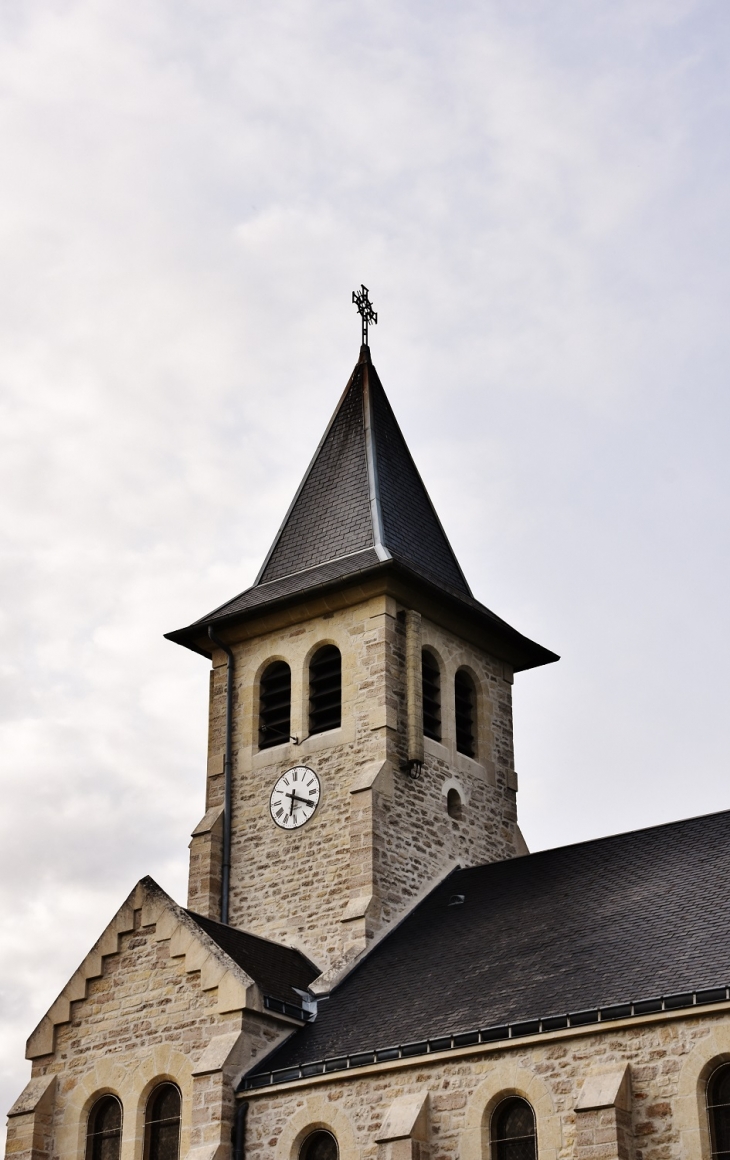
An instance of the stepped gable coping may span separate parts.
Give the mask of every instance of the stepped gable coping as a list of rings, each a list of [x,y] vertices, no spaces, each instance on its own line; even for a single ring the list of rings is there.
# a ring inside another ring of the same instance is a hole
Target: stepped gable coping
[[[302,1066],[314,1075],[314,1061],[328,1061],[400,1057],[398,1043],[431,1052],[442,1046],[494,1041],[504,1037],[672,1010],[728,1000],[730,947],[730,810],[452,872],[336,986],[316,1018],[252,1070],[248,1078]]]
[[[211,1012],[221,1014],[246,1009],[264,1011],[264,997],[259,984],[213,938],[150,877],[145,877],[135,887],[30,1036],[27,1042],[26,1057],[30,1059],[53,1053],[55,1046],[55,1027],[70,1020],[72,1003],[86,998],[88,981],[103,975],[103,958],[119,953],[121,935],[134,932],[134,912],[141,909],[141,928],[155,926],[155,941],[168,944],[170,958],[183,958],[186,973],[200,972],[200,988],[205,991],[217,991]]]

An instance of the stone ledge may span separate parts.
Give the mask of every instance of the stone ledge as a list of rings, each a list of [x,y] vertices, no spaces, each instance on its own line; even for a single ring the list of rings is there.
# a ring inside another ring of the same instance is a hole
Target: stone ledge
[[[9,1118],[33,1113],[39,1111],[49,1110],[54,1101],[57,1075],[50,1076],[46,1075],[31,1079],[26,1086],[7,1114]]]

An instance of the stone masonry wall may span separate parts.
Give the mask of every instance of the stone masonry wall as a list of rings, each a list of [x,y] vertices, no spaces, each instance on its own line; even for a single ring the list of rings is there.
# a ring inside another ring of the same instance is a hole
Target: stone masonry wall
[[[233,643],[235,672],[231,898],[231,924],[299,947],[326,971],[361,950],[374,935],[457,863],[472,864],[513,856],[518,850],[512,741],[510,673],[497,661],[426,621],[422,634],[442,663],[444,743],[427,742],[423,776],[414,783],[401,768],[406,758],[405,651],[402,611],[391,598],[381,596]],[[342,653],[343,713],[341,728],[308,738],[308,666],[315,649],[333,642]],[[258,682],[265,665],[281,658],[292,671],[292,735],[300,741],[258,750]],[[283,771],[298,763],[311,765],[319,776],[323,794],[315,816],[299,830],[288,832],[276,826],[268,813],[271,789]],[[223,799],[226,657],[219,650],[214,654],[206,808],[211,818]],[[478,691],[479,745],[475,761],[456,752],[453,706],[453,677],[459,666],[469,667]],[[190,900],[204,906],[211,872],[205,856],[207,836],[200,834],[192,844]],[[454,784],[465,802],[462,820],[455,821],[446,813],[446,791]],[[384,770],[362,789],[363,770]]]
[[[232,1076],[220,1071],[194,1080],[195,1066],[211,1043],[240,1043],[237,1075],[259,1054],[266,1053],[282,1034],[282,1028],[258,1012],[216,1012],[217,990],[202,991],[199,971],[186,971],[184,957],[171,958],[169,942],[155,939],[155,926],[141,927],[137,910],[134,930],[120,936],[118,952],[104,956],[102,976],[88,980],[86,998],[71,1003],[70,1020],[55,1027],[54,1050],[33,1060],[32,1078],[57,1076],[44,1149],[30,1148],[24,1117],[9,1120],[7,1155],[30,1160],[38,1154],[53,1160],[83,1158],[88,1111],[100,1094],[111,1091],[121,1099],[124,1115],[123,1160],[141,1156],[147,1095],[161,1080],[173,1080],[182,1092],[182,1156],[211,1139],[230,1136],[234,1103]]]
[[[385,722],[382,710],[385,620],[383,599],[322,617],[234,645],[236,657],[230,922],[240,927],[299,947],[323,968],[340,954],[347,935],[341,921],[350,891],[350,790],[354,775],[367,763],[385,759]],[[308,738],[308,666],[315,649],[332,642],[342,653],[343,707],[342,727]],[[258,677],[271,660],[286,660],[292,671],[292,735],[301,741],[258,750]],[[321,781],[321,800],[313,819],[296,831],[285,831],[274,824],[269,811],[270,792],[280,775],[295,764],[311,765]],[[225,664],[216,664],[211,724],[208,807],[222,801],[222,758],[225,705]]]
[[[248,1160],[296,1160],[299,1145],[313,1126],[328,1127],[338,1138],[341,1160],[383,1160],[385,1153],[378,1143],[394,1101],[429,1099],[428,1149],[432,1160],[489,1160],[489,1118],[503,1097],[518,1093],[530,1102],[536,1114],[539,1160],[624,1160],[633,1153],[635,1160],[710,1160],[704,1095],[708,1073],[730,1053],[730,1012],[719,1013],[583,1033],[488,1050],[478,1048],[456,1059],[442,1058],[341,1077],[289,1085],[286,1089],[246,1093],[250,1103],[246,1147]],[[632,1091],[629,1111],[576,1112],[586,1077],[625,1068],[628,1063]]]
[[[393,779],[393,798],[381,798],[375,819],[376,865],[384,923],[401,914],[425,888],[454,865],[476,865],[512,857],[519,851],[512,735],[511,688],[502,663],[435,625],[422,620],[422,644],[437,658],[441,672],[441,743],[424,737],[425,758],[420,778],[413,780],[403,773]],[[405,700],[405,629],[401,618],[393,622],[388,645],[388,684],[395,701],[399,728],[388,733],[389,758],[395,770],[400,770],[406,761]],[[477,746],[474,760],[456,751],[454,676],[460,667],[468,670],[477,688]],[[457,789],[463,805],[458,821],[447,814],[447,793],[450,788]]]

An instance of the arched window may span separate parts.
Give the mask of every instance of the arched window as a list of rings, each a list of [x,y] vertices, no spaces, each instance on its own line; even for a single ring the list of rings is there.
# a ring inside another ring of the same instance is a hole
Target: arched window
[[[174,1084],[167,1082],[161,1084],[153,1090],[148,1100],[145,1117],[145,1160],[178,1160],[180,1147],[181,1096],[179,1090]]]
[[[339,1151],[336,1139],[330,1132],[323,1130],[317,1130],[306,1137],[301,1146],[299,1154],[299,1160],[338,1160]]]
[[[334,645],[327,645],[317,650],[310,661],[309,676],[310,699],[309,704],[309,735],[337,728],[341,725],[342,682],[341,673],[341,654]]]
[[[277,661],[270,664],[263,672],[260,682],[259,748],[266,748],[286,742],[290,739],[291,725],[291,672],[288,664],[282,661]]]
[[[448,790],[447,797],[447,812],[450,817],[455,820],[461,820],[463,816],[462,800],[458,790],[452,787]]]
[[[537,1160],[537,1144],[534,1111],[528,1102],[515,1096],[504,1100],[494,1110],[491,1121],[491,1160]]]
[[[122,1124],[122,1108],[117,1096],[107,1095],[96,1101],[89,1114],[87,1129],[86,1160],[119,1160],[121,1148]]]
[[[455,708],[456,740],[457,750],[469,757],[475,757],[475,735],[476,693],[473,681],[469,674],[464,670],[458,670],[455,677]]]
[[[422,691],[423,713],[423,732],[425,736],[437,741],[441,741],[441,705],[440,672],[438,663],[432,652],[423,649],[422,656]]]
[[[707,1101],[710,1125],[711,1151],[712,1157],[718,1160],[727,1160],[730,1156],[730,1064],[725,1064],[717,1069],[712,1075],[708,1084]]]

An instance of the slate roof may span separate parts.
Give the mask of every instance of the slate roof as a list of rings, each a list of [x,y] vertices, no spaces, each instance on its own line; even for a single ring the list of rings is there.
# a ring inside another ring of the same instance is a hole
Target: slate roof
[[[320,972],[300,951],[220,923],[191,911],[186,911],[203,931],[259,985],[264,994],[285,1002],[301,1006],[301,997],[294,988],[305,992]]]
[[[169,639],[200,650],[209,626],[216,626],[283,602],[388,571],[421,582],[471,615],[486,622],[488,631],[507,641],[505,653],[519,669],[557,660],[556,655],[529,640],[474,599],[411,456],[370,357],[369,347],[362,347],[359,360],[254,585],[185,628],[166,634]]]
[[[384,560],[395,554],[437,580],[470,596],[468,587],[405,442],[370,357],[369,347],[364,346],[356,367],[258,577],[257,585],[371,548]]]
[[[321,1006],[316,1021],[297,1032],[254,1070],[259,1072],[481,1028],[730,984],[730,815],[729,811],[453,872],[353,970]],[[454,895],[464,895],[463,905],[448,905]]]

